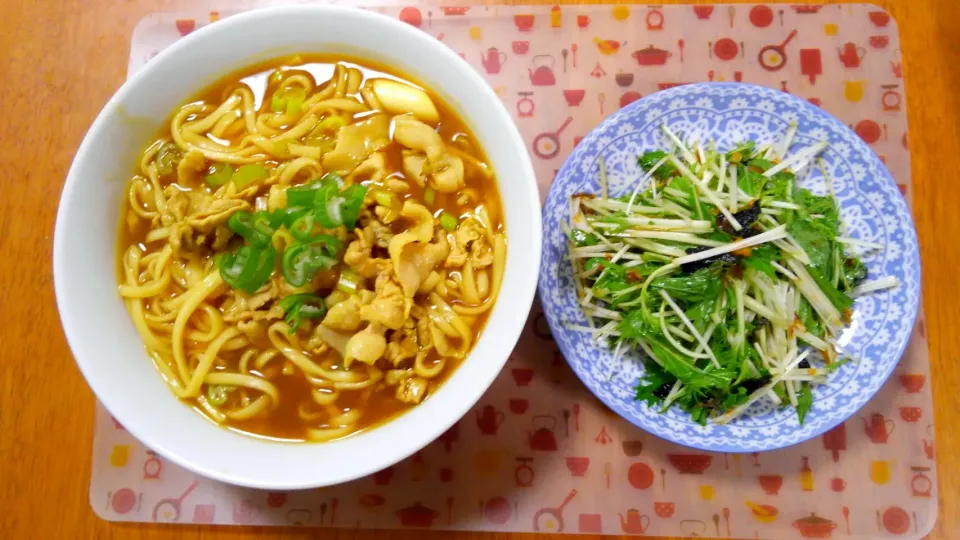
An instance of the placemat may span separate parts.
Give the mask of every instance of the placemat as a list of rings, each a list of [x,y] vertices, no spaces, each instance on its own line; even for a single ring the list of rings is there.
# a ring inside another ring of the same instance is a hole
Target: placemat
[[[907,352],[888,384],[862,411],[824,436],[782,451],[746,455],[704,453],[669,444],[630,425],[610,413],[581,386],[556,349],[539,306],[535,306],[520,342],[500,377],[472,411],[442,437],[406,461],[358,481],[332,488],[297,492],[264,492],[219,484],[184,471],[139,444],[98,405],[90,496],[94,511],[107,520],[375,528],[427,527],[438,529],[732,537],[736,538],[919,538],[931,531],[938,512],[927,344],[921,318]],[[513,114],[534,159],[542,195],[574,144],[606,115],[657,89],[702,80],[754,82],[791,92],[822,107],[850,125],[884,159],[905,195],[910,197],[910,173],[903,77],[896,24],[887,13],[869,5],[819,6],[780,5],[495,7],[368,3],[364,6],[394,16],[431,34],[455,50],[484,75]],[[223,13],[160,13],[143,19],[133,34],[129,70],[131,74],[160,50],[199,27],[231,14]]]

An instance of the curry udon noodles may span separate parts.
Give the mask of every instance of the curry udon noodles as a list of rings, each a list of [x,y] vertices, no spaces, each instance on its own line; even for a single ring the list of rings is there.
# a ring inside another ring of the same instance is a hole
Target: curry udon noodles
[[[423,401],[469,353],[496,298],[504,269],[506,242],[494,174],[465,124],[436,96],[396,75],[340,59],[295,57],[289,61],[266,64],[233,75],[175,113],[160,137],[144,152],[128,188],[121,237],[119,290],[149,353],[172,392],[218,424],[253,435],[292,440],[324,441],[343,437],[386,420]]]

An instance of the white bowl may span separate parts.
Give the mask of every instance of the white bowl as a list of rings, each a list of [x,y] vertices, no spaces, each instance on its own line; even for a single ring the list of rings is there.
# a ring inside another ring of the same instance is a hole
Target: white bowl
[[[356,8],[320,6],[290,6],[253,11],[227,18],[189,35],[158,55],[125,83],[104,107],[81,144],[68,175],[59,206],[54,242],[54,280],[61,321],[78,366],[98,398],[121,424],[148,447],[181,466],[208,477],[233,484],[266,489],[300,489],[336,484],[367,475],[404,459],[438,437],[473,406],[499,373],[519,337],[534,296],[541,249],[540,203],[533,168],[518,130],[496,95],[474,69],[443,44],[424,33],[394,19]],[[279,56],[309,53],[343,53],[392,66],[431,88],[461,115],[472,129],[498,175],[508,242],[506,266],[499,299],[473,352],[438,391],[414,409],[381,426],[343,440],[326,443],[281,443],[258,439],[215,426],[171,394],[147,355],[117,290],[117,249],[122,197],[139,155],[175,109],[206,87],[239,68]]]

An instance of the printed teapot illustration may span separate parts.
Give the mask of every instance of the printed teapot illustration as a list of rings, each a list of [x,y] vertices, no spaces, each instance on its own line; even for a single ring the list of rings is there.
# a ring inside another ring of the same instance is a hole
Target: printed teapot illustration
[[[893,420],[886,418],[881,413],[874,413],[869,418],[862,418],[864,425],[864,429],[866,434],[874,444],[886,444],[891,433],[894,431],[894,424]]]
[[[626,511],[626,515],[618,513],[622,531],[627,534],[644,534],[648,527],[650,522],[649,516],[642,514],[635,508],[631,508]]]
[[[507,55],[499,50],[495,47],[490,47],[481,57],[481,63],[485,71],[489,74],[499,74],[506,59]]]
[[[496,435],[499,427],[503,422],[505,418],[504,412],[497,410],[493,405],[487,405],[480,411],[476,411],[476,423],[481,432],[486,435]]]
[[[538,451],[552,452],[557,450],[557,440],[553,431],[556,426],[556,418],[548,415],[541,415],[533,417],[533,423],[534,431],[528,432],[528,439],[531,449]]]
[[[552,86],[556,84],[556,78],[553,70],[555,65],[556,59],[551,55],[535,55],[532,60],[534,68],[528,68],[528,72],[531,84],[534,86]]]

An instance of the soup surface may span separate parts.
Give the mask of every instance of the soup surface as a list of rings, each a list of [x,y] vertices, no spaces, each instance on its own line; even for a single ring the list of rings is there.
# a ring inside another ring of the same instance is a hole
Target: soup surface
[[[226,78],[180,109],[144,153],[129,186],[120,230],[119,290],[155,364],[172,391],[214,422],[253,435],[278,439],[322,441],[343,437],[396,416],[426,399],[469,353],[497,296],[506,256],[506,240],[494,174],[466,125],[436,95],[384,67],[350,59],[304,55],[260,64]]]

